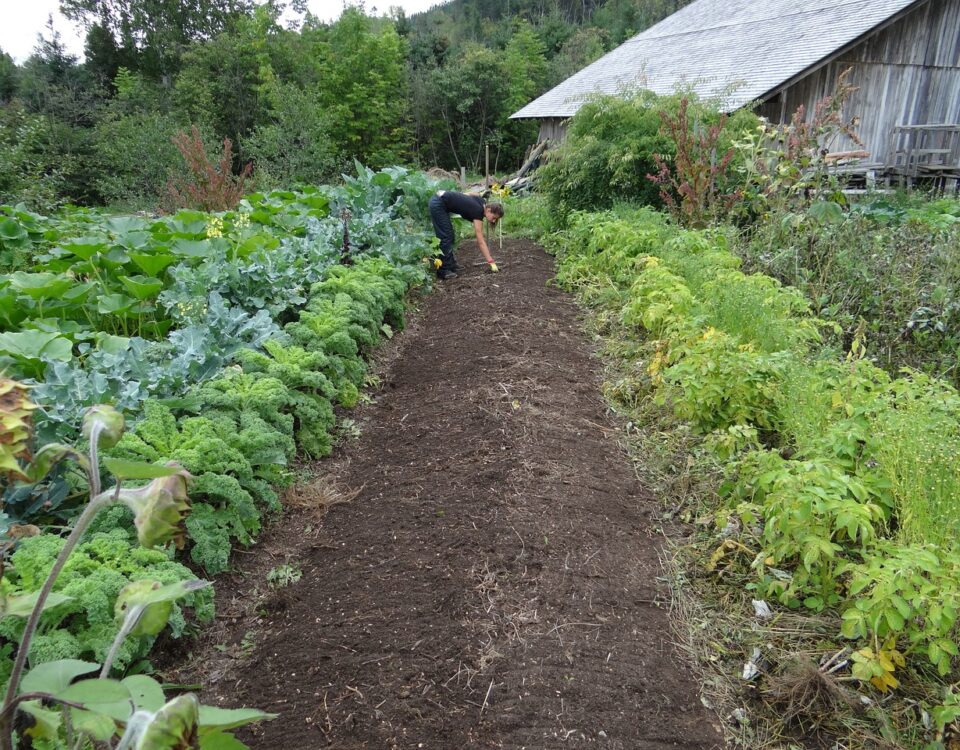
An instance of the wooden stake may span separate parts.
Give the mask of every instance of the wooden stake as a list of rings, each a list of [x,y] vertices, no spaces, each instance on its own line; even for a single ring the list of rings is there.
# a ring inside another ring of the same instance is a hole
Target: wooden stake
[[[484,186],[485,190],[490,188],[489,156],[489,144],[485,143],[485,179]],[[487,222],[484,229],[486,229],[485,238],[489,248],[489,242],[490,238],[489,233],[489,225]]]

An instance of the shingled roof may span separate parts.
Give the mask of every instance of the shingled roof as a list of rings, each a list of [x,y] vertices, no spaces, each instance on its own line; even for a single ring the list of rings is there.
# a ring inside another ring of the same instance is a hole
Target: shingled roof
[[[833,57],[857,41],[925,0],[718,0],[697,0],[626,42],[513,114],[512,119],[566,117],[574,115],[586,97],[595,93],[616,94],[624,90],[647,88],[659,94],[671,94],[680,86],[689,86],[703,98],[719,97],[729,112],[769,93]]]

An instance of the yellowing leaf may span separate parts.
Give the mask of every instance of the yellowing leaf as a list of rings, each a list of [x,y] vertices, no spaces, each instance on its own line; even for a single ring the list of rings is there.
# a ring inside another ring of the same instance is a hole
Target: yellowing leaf
[[[891,673],[895,671],[895,667],[893,663],[886,652],[880,651],[878,655],[878,662],[883,669],[887,672]]]
[[[871,678],[871,683],[882,692],[885,693],[891,689],[896,689],[899,685],[898,681],[890,672],[885,672],[882,676]]]

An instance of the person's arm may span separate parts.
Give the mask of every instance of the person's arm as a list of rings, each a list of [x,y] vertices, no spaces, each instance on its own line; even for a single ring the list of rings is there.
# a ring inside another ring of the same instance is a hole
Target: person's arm
[[[483,232],[483,220],[474,220],[473,223],[479,248],[482,255],[492,270],[497,270],[496,264],[489,251]]]

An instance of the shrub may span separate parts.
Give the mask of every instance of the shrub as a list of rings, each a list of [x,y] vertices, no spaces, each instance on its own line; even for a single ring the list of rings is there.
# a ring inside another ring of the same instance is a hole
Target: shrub
[[[844,586],[838,575],[841,565],[852,556],[856,561],[885,530],[886,514],[877,496],[868,485],[848,473],[841,464],[828,458],[804,460],[785,460],[775,452],[759,451],[746,455],[738,464],[738,479],[733,491],[735,497],[748,499],[737,508],[746,523],[762,520],[764,528],[760,534],[761,551],[753,565],[760,581],[750,586],[763,594],[791,607],[804,606],[817,611],[840,604]],[[780,576],[774,568],[788,568],[793,571],[790,577]]]
[[[670,399],[678,416],[691,422],[697,431],[705,433],[739,424],[752,424],[765,429],[773,429],[776,425],[775,399],[779,376],[789,359],[789,354],[785,352],[770,354],[759,352],[752,346],[738,344],[736,338],[710,327],[696,340],[672,348],[671,356],[680,360],[663,372],[663,379],[669,386]]]
[[[0,162],[4,166],[0,173],[0,203],[25,203],[31,210],[48,211],[57,208],[64,202],[67,185],[67,164],[58,162],[56,154],[50,153],[50,141],[53,136],[53,126],[48,117],[29,113],[18,104],[0,105]]]
[[[848,566],[844,572],[850,575],[849,593],[852,598],[842,615],[842,634],[851,639],[871,639],[874,644],[888,644],[885,650],[890,651],[901,641],[904,645],[904,657],[918,651],[945,677],[950,672],[952,659],[958,656],[957,621],[960,610],[960,554],[956,551],[940,551],[935,546],[919,544],[899,546],[884,540],[861,563]],[[897,687],[893,666],[905,666],[905,661],[893,662],[883,659],[878,649],[861,649],[853,673],[883,690]]]
[[[658,108],[666,106],[667,102],[649,91],[642,91],[626,97],[602,96],[585,103],[569,123],[565,141],[550,156],[540,171],[540,189],[547,195],[553,210],[565,216],[570,210],[600,210],[626,200],[656,206],[662,205],[658,188],[647,179],[647,175],[657,170],[653,154],[673,154],[674,144],[660,130]]]
[[[955,249],[960,243],[960,203],[921,201],[916,206],[906,201],[886,199],[866,202],[832,220],[818,219],[806,210],[777,212],[744,234],[731,246],[749,271],[760,271],[801,290],[811,302],[813,314],[840,325],[844,342],[852,339],[863,322],[864,344],[879,364],[894,374],[904,365],[960,383],[960,369],[955,367],[956,351],[960,343],[960,299],[955,292],[960,284],[960,265]]]
[[[570,122],[564,143],[552,153],[540,171],[540,187],[548,197],[553,209],[563,217],[571,210],[601,210],[623,201],[660,207],[664,205],[662,191],[648,176],[660,172],[659,163],[672,164],[677,153],[676,133],[664,127],[664,122],[673,122],[686,133],[695,134],[706,128],[714,135],[711,142],[720,153],[726,153],[743,131],[756,126],[756,117],[748,112],[740,112],[729,118],[724,118],[713,104],[697,100],[688,95],[658,96],[648,90],[624,97],[602,96],[585,103]],[[698,137],[691,134],[691,139],[684,142],[683,162],[692,167],[697,155],[691,144]],[[727,182],[715,174],[713,184],[719,190]],[[724,167],[734,167],[740,157],[731,155]]]
[[[336,174],[340,160],[336,146],[330,136],[330,121],[315,92],[304,91],[290,84],[277,84],[272,91],[273,107],[269,121],[258,125],[252,133],[241,141],[245,156],[251,159],[255,169],[255,178],[259,189],[288,188],[297,184],[320,184]]]
[[[97,125],[94,135],[94,160],[96,167],[94,186],[107,204],[150,209],[156,208],[163,197],[166,183],[178,160],[178,150],[172,139],[181,125],[175,116],[158,112],[126,114],[107,118]]]

